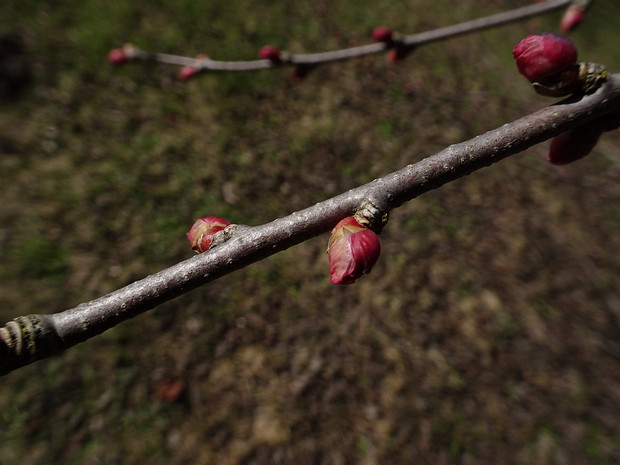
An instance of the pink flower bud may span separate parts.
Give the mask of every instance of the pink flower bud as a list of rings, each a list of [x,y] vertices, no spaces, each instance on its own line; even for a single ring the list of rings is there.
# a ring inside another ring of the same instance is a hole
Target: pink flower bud
[[[328,246],[328,255],[330,266],[330,277],[331,283],[339,285],[350,284],[363,275],[369,273],[380,255],[380,243],[376,234],[371,230],[362,226],[352,217],[347,217],[339,222],[333,229],[330,235]]]
[[[178,77],[181,81],[186,81],[194,77],[198,72],[197,68],[190,66],[183,66],[179,72]]]
[[[118,48],[111,50],[108,54],[107,58],[109,63],[113,65],[120,65],[125,63],[128,61],[128,57],[125,53],[123,49],[119,48]]]
[[[272,45],[264,45],[259,51],[259,58],[269,60],[274,63],[278,63],[281,61],[280,50]]]
[[[554,138],[551,143],[547,160],[551,163],[557,165],[563,165],[571,163],[584,157],[592,151],[601,136],[603,129],[592,128],[591,126],[584,128],[578,128],[562,133]]]
[[[209,248],[215,234],[230,225],[230,222],[221,218],[211,216],[196,220],[190,230],[186,235],[192,246],[192,249],[198,253],[206,252]]]
[[[571,5],[566,11],[563,16],[561,20],[559,29],[562,34],[567,34],[573,30],[584,20],[585,16],[585,9],[583,6],[575,5]]]
[[[513,53],[519,72],[532,82],[536,82],[561,73],[567,69],[576,65],[577,57],[577,50],[573,43],[568,39],[551,33],[544,33],[541,35],[531,35],[525,38],[514,47]]]
[[[392,43],[393,35],[392,30],[386,27],[381,26],[375,28],[372,33],[372,37],[376,42]]]

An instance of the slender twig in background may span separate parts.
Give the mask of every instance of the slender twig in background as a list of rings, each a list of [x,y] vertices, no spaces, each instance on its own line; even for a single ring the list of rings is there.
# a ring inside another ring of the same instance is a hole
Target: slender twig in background
[[[0,329],[0,374],[4,374],[37,360],[50,356],[101,333],[124,321],[204,284],[328,231],[341,219],[352,214],[364,203],[370,201],[388,211],[424,193],[526,149],[545,140],[610,113],[620,111],[620,74],[615,74],[597,92],[581,97],[571,97],[557,104],[547,107],[467,141],[450,146],[438,153],[374,181],[302,210],[260,226],[242,228],[228,241],[210,250],[97,299],[56,314],[35,314],[15,318]]]
[[[198,71],[251,71],[271,68],[288,65],[310,67],[332,62],[345,60],[383,52],[399,47],[409,51],[422,45],[471,33],[505,24],[522,20],[556,10],[570,5],[574,0],[548,0],[543,2],[534,4],[485,17],[425,32],[403,36],[387,43],[381,42],[343,49],[318,53],[302,54],[282,53],[279,60],[274,61],[266,59],[243,61],[219,61],[207,57],[195,58],[162,53],[153,53],[142,50],[132,45],[123,47],[127,59],[139,61],[151,61],[195,68]]]

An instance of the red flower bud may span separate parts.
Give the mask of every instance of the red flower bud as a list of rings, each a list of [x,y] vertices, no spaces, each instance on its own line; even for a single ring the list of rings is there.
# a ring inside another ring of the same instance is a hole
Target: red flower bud
[[[208,250],[215,234],[230,225],[230,222],[221,218],[211,216],[196,220],[190,230],[186,235],[192,246],[192,249],[198,253],[204,252]]]
[[[272,45],[264,45],[259,51],[259,58],[269,60],[274,63],[278,63],[281,61],[280,50]]]
[[[572,5],[567,9],[562,18],[560,24],[560,31],[562,34],[566,34],[570,32],[574,29],[584,20],[585,16],[585,10],[583,6],[576,5]]]
[[[562,133],[554,138],[551,143],[547,160],[551,163],[557,165],[562,165],[571,163],[584,157],[592,151],[601,136],[603,129],[590,126],[588,127],[579,127],[567,132]]]
[[[372,33],[372,37],[376,42],[392,43],[393,35],[392,30],[386,27],[381,26],[375,28]]]
[[[178,74],[178,78],[183,81],[186,81],[192,78],[196,75],[198,74],[198,72],[197,68],[190,66],[183,66]]]
[[[337,285],[350,284],[363,275],[369,273],[380,255],[380,243],[376,234],[371,230],[362,226],[352,217],[347,217],[339,222],[333,229],[330,235],[328,246],[328,255],[330,266],[330,279],[332,283]]]
[[[576,65],[577,57],[577,50],[573,43],[568,39],[551,33],[544,33],[541,35],[531,35],[525,38],[514,47],[513,53],[519,72],[532,82],[536,82],[560,74],[567,69]]]
[[[123,49],[117,48],[118,49],[114,49],[109,52],[107,58],[109,63],[113,65],[120,65],[125,63],[128,61],[128,57],[125,53]]]

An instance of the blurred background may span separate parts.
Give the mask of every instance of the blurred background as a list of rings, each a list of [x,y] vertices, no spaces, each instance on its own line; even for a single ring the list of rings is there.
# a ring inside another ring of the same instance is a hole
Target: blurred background
[[[350,287],[330,285],[324,235],[180,297],[61,354],[0,378],[0,463],[7,464],[423,464],[614,464],[620,462],[620,236],[620,139],[617,132],[605,134],[591,156],[562,168],[546,163],[548,142],[431,192],[394,211],[381,237],[382,255],[373,272]],[[526,0],[225,1],[125,2],[4,0],[0,12],[0,323],[22,314],[57,312],[98,297],[193,255],[185,234],[196,218],[213,215],[244,224],[262,224],[369,181],[554,102],[535,93],[513,64],[512,47],[527,34],[556,30],[562,12],[422,47],[396,66],[381,55],[320,67],[299,82],[290,82],[290,69],[234,74],[206,74],[184,84],[176,79],[179,68],[155,64],[107,65],[106,52],[129,41],[146,50],[192,56],[203,52],[215,59],[255,59],[259,47],[268,43],[293,52],[315,52],[368,43],[372,29],[382,24],[404,33],[419,32],[532,3]],[[618,1],[597,0],[583,25],[571,34],[582,59],[604,63],[612,73],[620,70],[617,30]]]

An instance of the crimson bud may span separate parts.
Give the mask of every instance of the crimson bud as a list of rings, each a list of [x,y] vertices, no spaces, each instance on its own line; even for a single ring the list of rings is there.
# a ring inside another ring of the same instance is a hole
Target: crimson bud
[[[393,35],[392,30],[386,27],[381,26],[375,28],[372,33],[372,37],[376,42],[392,43]]]
[[[531,35],[525,38],[514,47],[513,53],[519,72],[532,82],[536,82],[554,75],[559,74],[567,69],[576,65],[577,57],[577,50],[573,43],[568,39],[551,33],[544,33],[540,35]]]
[[[120,65],[125,63],[128,61],[128,57],[125,53],[123,49],[119,48],[118,48],[111,50],[108,54],[107,58],[109,63],[113,65]]]
[[[584,20],[585,16],[585,7],[578,5],[571,5],[566,11],[563,16],[560,23],[560,31],[562,34],[566,34],[570,32],[574,29]]]
[[[603,131],[602,129],[588,128],[578,128],[562,133],[554,138],[551,143],[547,160],[551,163],[557,165],[562,165],[571,163],[584,157],[590,153],[598,141]]]
[[[328,244],[328,255],[330,266],[330,282],[337,285],[352,284],[361,276],[370,272],[380,255],[380,243],[376,234],[371,230],[360,225],[354,217],[350,216],[340,221],[331,232]]]
[[[185,81],[190,79],[194,77],[198,72],[197,68],[190,66],[183,66],[179,72],[178,77],[181,81]]]
[[[280,50],[274,46],[270,45],[266,45],[260,48],[258,55],[262,59],[269,60],[274,63],[278,63],[281,61]]]
[[[191,244],[193,250],[197,253],[201,253],[208,250],[215,234],[230,225],[230,222],[224,219],[212,216],[207,217],[196,220],[189,232],[186,233],[187,237]]]

